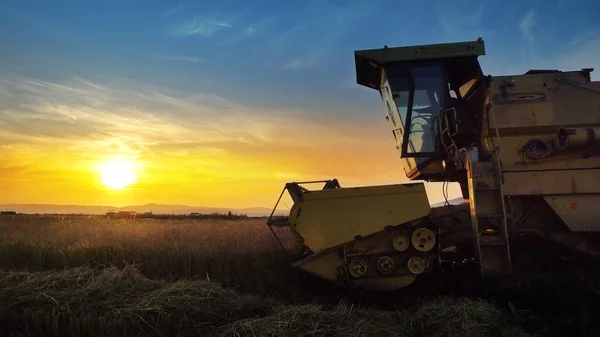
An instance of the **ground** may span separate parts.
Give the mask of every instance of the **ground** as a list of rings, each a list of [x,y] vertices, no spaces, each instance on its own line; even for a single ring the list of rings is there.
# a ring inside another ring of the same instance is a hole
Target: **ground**
[[[594,318],[599,314],[600,280],[590,269],[571,269],[558,276],[536,275],[500,286],[476,288],[469,283],[451,287],[444,283],[443,293],[406,291],[380,296],[351,295],[330,284],[293,270],[263,219],[108,219],[97,216],[8,216],[0,216],[0,336],[359,336],[582,336],[600,334],[600,327]]]

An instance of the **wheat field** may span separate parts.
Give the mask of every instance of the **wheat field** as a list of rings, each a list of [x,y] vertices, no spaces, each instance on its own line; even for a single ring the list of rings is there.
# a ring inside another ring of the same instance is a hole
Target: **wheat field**
[[[234,220],[220,219],[108,219],[97,216],[17,216],[0,216],[0,336],[424,336],[574,336],[593,335],[599,332],[595,317],[599,312],[595,305],[600,297],[600,284],[596,277],[538,277],[518,282],[492,294],[433,294],[414,300],[404,293],[366,298],[347,293],[328,283],[294,270],[262,218]],[[293,245],[292,236],[283,232],[284,245]]]

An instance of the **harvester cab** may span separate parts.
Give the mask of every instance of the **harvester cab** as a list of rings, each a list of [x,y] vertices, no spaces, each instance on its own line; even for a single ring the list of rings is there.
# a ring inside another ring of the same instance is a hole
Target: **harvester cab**
[[[481,122],[477,117],[483,106],[483,84],[485,80],[477,58],[485,53],[483,39],[471,42],[388,48],[355,51],[355,60],[357,83],[379,92],[386,111],[386,119],[391,126],[399,155],[402,159],[406,176],[412,180],[448,181],[448,167],[460,166],[456,141],[466,148],[478,142],[477,123]]]

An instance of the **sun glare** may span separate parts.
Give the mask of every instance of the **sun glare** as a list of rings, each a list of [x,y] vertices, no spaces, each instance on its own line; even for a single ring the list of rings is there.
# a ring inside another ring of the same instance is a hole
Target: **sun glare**
[[[137,180],[136,167],[135,163],[133,161],[126,159],[115,159],[110,161],[104,162],[98,165],[101,181],[105,186],[116,190],[124,188],[132,184]]]

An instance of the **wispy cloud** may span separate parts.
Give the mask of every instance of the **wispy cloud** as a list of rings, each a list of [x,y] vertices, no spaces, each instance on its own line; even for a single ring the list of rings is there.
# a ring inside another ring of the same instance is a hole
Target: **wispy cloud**
[[[198,94],[188,97],[178,97],[168,93],[140,87],[134,90],[117,85],[102,85],[79,79],[64,83],[55,83],[44,81],[12,78],[10,82],[1,81],[0,86],[10,90],[12,106],[0,110],[0,119],[6,123],[0,125],[0,143],[10,145],[20,151],[25,148],[36,149],[42,153],[58,148],[82,160],[92,161],[116,154],[125,154],[135,156],[146,156],[188,150],[192,153],[210,151],[237,161],[264,159],[267,166],[293,155],[306,155],[305,162],[296,171],[312,174],[319,162],[342,144],[346,144],[366,148],[370,142],[378,142],[377,137],[368,141],[356,141],[353,132],[367,133],[365,123],[343,122],[344,132],[332,131],[327,125],[335,122],[314,116],[308,119],[309,113],[303,112],[271,110],[240,105],[211,94]],[[345,159],[345,154],[339,153],[336,160],[350,161],[352,156]],[[324,138],[331,148],[321,146]],[[366,125],[378,125],[373,121],[368,121]],[[305,136],[307,132],[314,136],[309,139]],[[35,165],[31,160],[26,164]]]
[[[179,3],[178,5],[168,10],[164,13],[164,16],[168,16],[178,14],[182,12],[183,12],[184,6],[185,3]]]
[[[436,43],[445,42],[453,42],[463,40],[473,40],[479,36],[488,37],[493,36],[493,30],[484,18],[490,9],[490,5],[489,0],[480,0],[475,7],[471,5],[456,6],[456,4],[446,3],[441,3],[436,7],[438,19],[438,23],[442,29],[443,33],[443,37],[435,36]],[[452,20],[457,17],[461,17],[461,20]]]
[[[562,53],[554,57],[544,60],[541,64],[546,68],[569,70],[578,70],[584,68],[593,68],[596,70],[591,73],[592,80],[600,81],[600,58],[597,57],[600,53],[600,33],[592,33],[585,31],[578,36],[573,37],[572,42],[574,44],[567,44],[563,49]]]
[[[243,42],[248,39],[255,38],[264,38],[264,34],[277,29],[278,19],[272,15],[265,18],[255,19],[251,19],[241,22],[227,31],[227,35],[220,38],[216,43],[217,46],[229,46]],[[261,46],[265,43],[262,39],[260,42]]]
[[[519,30],[520,30],[527,49],[527,55],[529,59],[533,59],[534,53],[535,36],[533,32],[533,29],[536,23],[535,16],[533,10],[529,10],[525,15],[519,22]]]
[[[271,49],[269,50],[278,52],[295,43],[300,39],[297,38],[303,35],[309,36],[308,31],[314,24],[313,22],[307,20],[307,21],[299,23],[292,23],[280,22],[280,26],[278,30],[265,42],[265,47]]]
[[[323,51],[314,51],[302,56],[295,57],[283,64],[282,69],[291,70],[299,70],[308,69],[314,67],[322,59],[325,54]]]
[[[572,37],[569,43],[570,47],[577,47],[584,46],[591,41],[594,41],[600,38],[600,25],[596,25],[586,30],[582,31],[578,34]]]
[[[164,60],[177,61],[194,62],[199,62],[200,60],[199,58],[195,57],[179,55],[167,55],[159,54],[154,56],[156,57],[156,58]]]
[[[171,34],[178,36],[195,36],[210,37],[221,31],[232,27],[231,23],[225,19],[208,18],[199,16],[197,16],[173,26],[170,30]]]
[[[288,54],[293,53],[298,54],[288,56],[287,60],[282,64],[281,69],[288,70],[301,70],[313,68],[334,51],[336,42],[357,25],[367,20],[378,7],[376,2],[368,2],[359,0],[341,3],[334,1],[309,1],[305,20],[288,23],[282,23],[283,29],[267,42],[266,47],[275,52]]]
[[[309,69],[318,65],[320,61],[329,55],[335,50],[335,42],[356,25],[365,20],[377,10],[377,4],[364,0],[358,0],[346,2],[310,0],[294,10],[290,17],[260,14],[244,9],[234,12],[206,7],[200,15],[200,8],[195,8],[197,15],[181,21],[175,21],[166,28],[170,34],[179,37],[197,37],[210,38],[211,45],[215,47],[223,47],[241,43],[253,39],[261,46],[256,48],[264,53],[266,58],[279,65],[280,70],[296,70]]]
[[[137,106],[131,97],[141,97],[130,90],[126,93],[123,89],[107,88],[98,84],[86,85],[79,81],[66,84],[61,84],[36,80],[23,80],[19,82],[3,83],[4,88],[11,85],[13,98],[17,98],[21,103],[0,111],[0,115],[8,124],[8,130],[12,130],[13,141],[20,135],[23,142],[37,136],[50,142],[57,139],[72,139],[76,145],[78,140],[88,139],[98,136],[110,139],[126,134],[133,134],[138,138],[150,143],[158,138],[175,138],[182,135],[183,125],[169,119],[167,114],[161,113],[159,109],[174,105],[162,97],[146,95],[154,98]],[[154,109],[149,108],[154,105]]]
[[[235,44],[271,29],[275,28],[273,24],[278,18],[264,13],[257,14],[248,9],[240,8],[232,11],[230,7],[222,4],[207,2],[202,3],[200,2],[191,3],[189,2],[185,4],[185,12],[181,9],[179,17],[170,18],[165,30],[168,34],[178,37],[196,37],[211,38],[210,43],[214,46],[223,46]],[[183,4],[181,4],[177,9],[183,8]]]

